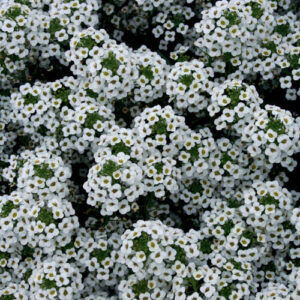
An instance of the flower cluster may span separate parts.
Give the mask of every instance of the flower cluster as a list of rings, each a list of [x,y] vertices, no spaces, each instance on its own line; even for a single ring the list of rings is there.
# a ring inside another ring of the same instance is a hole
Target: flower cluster
[[[8,88],[19,82],[25,81],[35,74],[29,73],[30,65],[38,63],[46,69],[51,65],[50,58],[56,58],[61,64],[67,64],[65,53],[66,45],[75,33],[85,27],[94,26],[98,25],[98,17],[96,13],[99,7],[97,0],[79,1],[63,1],[57,0],[53,1],[39,2],[32,0],[24,1],[26,0],[15,1],[11,0],[1,6],[0,21],[0,61],[1,67],[0,72],[1,88]]]
[[[0,300],[256,300],[299,299],[300,291],[300,194],[296,176],[300,147],[300,117],[294,101],[299,95],[300,64],[299,3],[287,0],[33,0],[0,0]]]
[[[287,99],[292,100],[296,100],[296,93],[299,93],[299,89],[293,87],[292,81],[299,81],[299,73],[299,21],[296,21],[296,15],[290,12],[283,15],[277,15],[273,12],[276,8],[276,1],[254,1],[250,0],[242,1],[229,0],[227,1],[219,1],[217,5],[203,12],[203,17],[201,21],[194,26],[199,36],[195,43],[198,48],[197,54],[207,60],[211,60],[217,72],[228,76],[232,78],[245,78],[260,74],[263,80],[269,80],[277,77],[277,83],[283,89],[287,89]]]

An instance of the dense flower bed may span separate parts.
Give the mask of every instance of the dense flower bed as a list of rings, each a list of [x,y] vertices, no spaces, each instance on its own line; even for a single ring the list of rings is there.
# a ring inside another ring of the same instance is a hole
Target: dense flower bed
[[[89,300],[165,300],[239,300],[296,300],[300,298],[300,229],[299,188],[293,185],[300,145],[300,116],[290,107],[300,95],[300,38],[299,5],[297,1],[285,0],[1,0],[0,5],[0,300],[84,299]]]

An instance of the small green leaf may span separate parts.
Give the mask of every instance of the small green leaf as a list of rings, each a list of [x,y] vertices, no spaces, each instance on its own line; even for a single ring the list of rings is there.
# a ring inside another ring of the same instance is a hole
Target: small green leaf
[[[99,249],[95,249],[92,253],[92,256],[96,258],[99,264],[105,259],[110,256],[111,250],[109,249],[103,250]]]
[[[286,36],[288,35],[290,31],[290,27],[288,23],[284,24],[278,25],[274,28],[274,32],[276,32],[285,37]]]
[[[0,300],[12,300],[16,299],[14,295],[12,294],[8,295],[2,295],[0,298]]]
[[[89,98],[90,97],[94,99],[97,99],[98,98],[98,94],[93,91],[94,90],[88,89],[86,90],[86,94]]]
[[[235,199],[230,199],[229,198],[228,203],[229,208],[237,208],[241,206],[242,204],[241,202]]]
[[[19,7],[10,7],[7,11],[4,16],[10,18],[15,19],[19,16],[21,15],[21,8]]]
[[[271,42],[265,43],[262,44],[262,48],[265,48],[269,50],[273,53],[276,53],[277,49],[277,48],[276,44],[272,41]]]
[[[260,199],[259,200],[260,203],[264,205],[270,205],[274,204],[277,208],[278,207],[279,201],[273,197],[269,194],[267,194]]]
[[[49,30],[50,33],[52,38],[54,37],[55,32],[59,31],[59,30],[63,29],[63,27],[60,23],[60,22],[59,18],[55,18],[50,21]]]
[[[69,104],[69,100],[68,97],[71,93],[71,89],[63,87],[64,88],[57,89],[59,90],[54,91],[54,96],[59,99],[61,99],[63,104],[67,105]]]
[[[120,61],[116,58],[116,55],[112,52],[111,51],[108,53],[108,57],[104,58],[102,62],[102,66],[107,69],[112,71],[113,75],[116,75],[117,73],[117,71],[120,65]]]
[[[138,281],[137,283],[132,286],[132,289],[136,296],[139,297],[139,295],[147,292],[148,290],[148,281],[145,279]]]
[[[35,104],[40,100],[38,96],[34,96],[29,93],[25,95],[24,98],[24,105]]]
[[[82,37],[76,46],[76,48],[82,47],[83,48],[88,48],[90,50],[96,45],[96,41],[90,36],[84,36],[86,37]]]
[[[34,248],[32,248],[27,245],[25,245],[22,250],[22,254],[21,252],[22,258],[26,258],[29,257],[33,258],[34,252]]]
[[[277,119],[276,119],[272,116],[271,116],[269,121],[266,126],[266,132],[269,129],[271,129],[277,133],[278,135],[287,133],[286,132],[286,129],[284,124],[281,120]]]
[[[219,295],[225,297],[226,300],[230,299],[230,295],[232,294],[233,288],[232,284],[229,285],[225,287],[220,290]]]
[[[239,97],[242,89],[241,87],[233,87],[231,88],[227,88],[226,91],[227,96],[229,96],[231,100],[230,106],[233,107],[235,107],[240,101]]]
[[[199,153],[198,146],[196,145],[189,150],[186,151],[191,155],[189,160],[192,162],[196,161],[199,157]]]
[[[102,166],[102,170],[100,172],[101,175],[104,176],[112,176],[112,174],[116,171],[120,169],[120,168],[114,161],[110,160],[108,161]]]
[[[183,248],[182,248],[178,245],[171,245],[171,246],[175,251],[176,249],[175,261],[177,261],[177,260],[184,264],[186,263],[186,254]]]
[[[155,163],[154,166],[157,171],[158,174],[161,174],[163,171],[163,165],[165,165],[161,162],[157,162],[159,163]]]
[[[262,16],[264,12],[264,7],[263,9],[259,3],[253,3],[253,2],[250,4],[252,9],[252,13],[251,16],[257,19],[258,19]]]
[[[139,251],[143,251],[147,258],[150,254],[150,251],[148,246],[147,244],[150,240],[150,238],[147,233],[143,232],[142,231],[141,235],[133,240],[133,247],[132,247],[134,251],[138,252]]]
[[[165,119],[161,118],[159,118],[159,119],[154,125],[153,123],[152,130],[152,134],[166,134],[167,132],[167,123]]]
[[[232,11],[225,11],[224,15],[225,17],[229,22],[228,27],[230,27],[234,25],[239,25],[241,22],[241,20],[237,13],[238,12]]]
[[[222,226],[223,231],[224,229],[224,235],[227,236],[230,234],[231,230],[234,226],[234,224],[232,220],[230,220],[226,221]]]
[[[23,277],[25,281],[29,281],[28,280],[32,274],[33,269],[32,271],[32,269],[28,269],[24,274],[24,275]]]
[[[45,163],[40,165],[35,165],[34,168],[34,175],[42,178],[46,179],[46,180],[51,178],[55,175],[54,174],[53,170],[50,169],[48,164]]]
[[[144,75],[150,82],[154,77],[153,72],[151,69],[151,65],[149,65],[145,67],[141,65],[140,66],[140,75]]]
[[[41,208],[37,217],[37,221],[38,220],[47,225],[47,226],[53,223],[57,223],[56,219],[55,221],[54,219],[51,211],[49,211],[45,208]]]
[[[6,202],[2,207],[0,216],[3,218],[6,218],[15,207],[15,206],[12,201],[11,202],[10,200]]]
[[[0,260],[4,259],[8,260],[10,258],[10,254],[5,252],[1,252],[0,250]]]
[[[43,281],[40,286],[41,288],[42,289],[47,290],[52,288],[56,288],[57,287],[56,284],[55,280],[51,280],[44,278]]]
[[[200,195],[203,191],[203,188],[199,180],[197,180],[193,182],[188,188],[188,189],[190,192],[195,194],[196,193],[200,193]]]
[[[269,271],[272,272],[276,272],[276,267],[273,261],[270,261],[268,264],[264,265],[261,266],[261,270],[265,272]]]
[[[206,254],[210,254],[212,251],[211,247],[212,241],[212,239],[210,238],[206,238],[208,239],[203,239],[200,243],[200,251]]]
[[[93,129],[94,123],[95,125],[98,120],[103,121],[103,117],[102,117],[95,112],[96,113],[88,113],[87,115],[83,126],[86,128]]]
[[[116,144],[111,147],[112,153],[113,155],[117,155],[118,153],[123,152],[125,154],[129,155],[130,153],[130,148],[126,146],[124,142],[122,141]]]
[[[193,75],[189,74],[191,75],[184,74],[186,75],[182,75],[179,79],[179,82],[183,84],[188,87],[190,87],[190,86],[194,80],[194,79]]]

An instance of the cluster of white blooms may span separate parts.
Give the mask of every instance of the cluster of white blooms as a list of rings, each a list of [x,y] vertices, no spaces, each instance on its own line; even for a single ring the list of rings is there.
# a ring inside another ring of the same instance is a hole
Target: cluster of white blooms
[[[204,67],[204,63],[195,59],[187,62],[179,62],[174,65],[171,70],[168,76],[167,81],[167,93],[171,100],[175,102],[177,108],[182,109],[186,109],[190,112],[198,112],[207,108],[209,101],[209,95],[214,86],[214,82],[211,80],[214,76],[214,72],[212,68],[208,67]]]
[[[300,148],[300,118],[293,101],[299,96],[300,62],[299,3],[288,0],[0,0],[0,300],[281,300],[298,300],[300,296],[300,195],[296,174]]]
[[[117,44],[115,40],[110,39],[107,33],[103,30],[97,30],[90,28],[79,33],[72,38],[70,45],[70,50],[66,52],[68,60],[72,62],[71,70],[77,76],[89,78],[89,87],[92,91],[105,98],[118,100],[132,96],[134,101],[151,102],[163,95],[167,72],[168,68],[165,60],[156,53],[151,51],[144,46],[135,51],[123,44]]]
[[[48,138],[45,141],[49,150],[55,149],[59,146],[61,151],[66,151],[72,149],[83,153],[92,143],[96,144],[101,133],[114,124],[114,117],[111,110],[114,108],[104,100],[89,88],[89,84],[84,81],[78,80],[72,77],[65,77],[62,79],[47,83],[36,82],[33,86],[29,84],[22,85],[18,92],[11,94],[11,106],[13,109],[11,118],[21,123],[26,133],[32,134],[36,132],[41,133]]]
[[[38,247],[47,253],[53,253],[58,245],[65,246],[70,240],[70,235],[79,225],[75,212],[69,199],[69,193],[68,181],[71,174],[70,169],[65,166],[61,158],[50,154],[43,149],[41,149],[35,153],[24,151],[20,157],[12,157],[10,160],[10,166],[3,170],[3,177],[9,181],[14,190],[11,194],[0,196],[1,236],[1,252],[13,253],[24,246]]]
[[[299,81],[299,55],[300,53],[299,42],[300,37],[299,32],[300,25],[296,15],[290,12],[283,15],[279,14],[275,15],[276,1],[259,1],[247,0],[243,1],[229,0],[217,1],[217,5],[203,12],[203,17],[201,21],[195,25],[195,29],[200,36],[195,43],[198,48],[197,55],[211,61],[210,63],[216,68],[218,73],[225,74],[232,78],[247,78],[259,74],[263,80],[268,80],[276,78],[280,87],[287,90],[287,99],[295,100],[300,91],[292,81]]]
[[[67,64],[65,54],[69,41],[75,33],[85,27],[94,26],[98,25],[98,16],[96,12],[99,8],[98,0],[78,1],[59,0],[49,1],[21,0],[16,1],[11,0],[1,6],[0,17],[0,84],[1,88],[7,88],[12,86],[19,81],[26,81],[26,77],[34,75],[28,73],[29,65],[38,63],[45,68],[50,67],[51,63],[49,59],[54,58],[58,59],[60,63]]]

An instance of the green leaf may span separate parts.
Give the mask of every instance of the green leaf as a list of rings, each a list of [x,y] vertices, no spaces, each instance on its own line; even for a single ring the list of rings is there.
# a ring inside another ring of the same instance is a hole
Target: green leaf
[[[63,139],[64,136],[62,128],[64,127],[61,125],[59,125],[56,130],[55,133],[55,135],[58,141],[61,141],[59,140]]]
[[[202,281],[203,280],[197,280],[193,277],[187,277],[186,280],[187,280],[186,291],[187,295],[190,295],[194,293],[194,292],[201,293],[200,290],[201,285]]]
[[[179,79],[179,82],[183,84],[188,87],[190,87],[190,86],[192,83],[194,79],[193,75],[189,74],[190,75],[184,74],[186,75],[182,75]]]
[[[6,17],[10,18],[15,19],[19,16],[21,15],[21,8],[19,7],[10,7],[6,12],[4,15]]]
[[[225,287],[220,290],[219,295],[225,297],[227,300],[230,299],[230,295],[232,294],[233,288],[232,284],[229,285]]]
[[[52,38],[55,36],[54,33],[60,30],[64,28],[63,27],[60,23],[60,22],[59,18],[55,18],[50,21],[49,30],[50,33]]]
[[[33,269],[32,271],[32,269],[28,269],[24,274],[24,275],[23,277],[25,281],[29,281],[28,280],[32,274]]]
[[[41,288],[42,289],[47,290],[52,288],[56,288],[57,287],[56,284],[55,280],[51,280],[44,278],[43,281],[40,286]]]
[[[266,126],[266,132],[269,129],[271,129],[277,133],[278,135],[287,133],[286,132],[286,129],[284,124],[281,120],[277,119],[276,119],[272,116],[271,116],[269,121]]]
[[[122,140],[121,142],[120,142],[116,144],[111,147],[112,153],[113,155],[117,155],[118,153],[123,152],[125,154],[129,155],[130,153],[131,152],[129,146],[128,148]]]
[[[82,37],[76,46],[76,48],[82,47],[83,48],[88,48],[90,50],[96,45],[96,41],[90,36],[84,36],[86,37]]]
[[[175,28],[177,28],[178,27],[180,23],[184,23],[185,20],[183,15],[178,13],[175,15],[174,16],[172,20],[171,20],[174,24]]]
[[[191,155],[189,160],[192,162],[196,161],[199,157],[199,153],[198,146],[196,145],[189,150],[186,151]]]
[[[270,261],[268,264],[264,265],[261,266],[261,270],[265,272],[269,271],[272,272],[276,272],[276,267],[273,261]]]
[[[46,135],[48,131],[47,127],[43,126],[45,125],[40,125],[38,128],[37,132],[41,134],[42,136],[46,136]]]
[[[210,238],[205,238],[207,239],[203,239],[200,243],[200,251],[206,254],[210,254],[212,251],[211,247],[212,241],[212,239]]]
[[[286,36],[288,35],[290,31],[290,27],[288,23],[284,24],[278,25],[274,28],[274,32],[276,32],[285,37]]]
[[[117,74],[117,71],[120,65],[120,61],[117,59],[115,54],[111,51],[108,53],[108,57],[104,58],[102,62],[102,66],[107,69],[112,71],[112,74],[115,75]]]
[[[11,202],[10,200],[6,202],[2,207],[0,216],[3,218],[6,218],[15,207],[15,206],[12,201]]]
[[[238,12],[232,11],[225,11],[224,15],[225,17],[229,22],[230,23],[226,26],[229,27],[230,27],[234,25],[239,25],[241,22],[241,20],[237,13]]]
[[[154,125],[153,123],[152,130],[152,134],[166,134],[167,132],[167,123],[165,119],[161,118],[159,118],[159,119]]]
[[[86,128],[93,129],[94,123],[95,125],[98,120],[103,121],[103,117],[102,117],[95,112],[96,113],[88,113],[87,115],[83,126]]]
[[[24,98],[24,105],[35,104],[40,100],[38,96],[34,96],[29,93],[25,95]]]
[[[86,95],[89,97],[96,99],[98,98],[98,94],[93,91],[94,90],[88,89],[86,91]]]
[[[273,53],[276,53],[277,49],[277,48],[276,44],[272,41],[271,42],[265,43],[262,44],[262,48],[265,48],[269,50]]]
[[[259,202],[264,205],[270,205],[274,204],[277,208],[278,207],[279,201],[273,197],[269,194],[266,194],[266,195],[259,199]]]
[[[199,180],[195,180],[197,181],[193,181],[193,182],[188,188],[188,189],[190,192],[195,194],[196,193],[200,193],[200,195],[203,191],[203,188]]]
[[[42,178],[46,179],[46,180],[51,178],[55,175],[54,174],[53,170],[50,169],[48,164],[44,163],[40,165],[35,165],[34,168],[34,175]]]
[[[92,256],[96,258],[99,264],[105,259],[110,256],[111,250],[109,249],[103,250],[99,249],[95,249],[92,253]]]
[[[47,225],[47,226],[53,223],[57,223],[57,222],[53,217],[52,212],[47,210],[46,208],[41,208],[37,217],[37,221],[38,220]]]
[[[234,87],[230,88],[227,88],[226,91],[227,97],[228,95],[231,100],[230,106],[233,107],[235,107],[240,101],[239,97],[242,89],[241,87]]]
[[[228,203],[229,208],[237,208],[241,206],[242,204],[241,202],[235,199],[230,199],[229,198]]]
[[[250,2],[251,9],[252,7],[252,12],[251,16],[257,19],[258,19],[262,16],[264,12],[264,7],[263,9],[259,3],[252,2],[251,4]]]
[[[149,248],[147,244],[150,240],[150,238],[148,234],[144,232],[142,232],[141,235],[133,240],[133,247],[132,247],[134,251],[139,252],[137,251],[142,251],[146,254],[147,259],[150,254],[150,252]]]
[[[10,254],[5,252],[1,252],[0,250],[0,260],[4,259],[8,260],[10,258]]]
[[[139,295],[147,292],[148,290],[148,281],[145,279],[138,281],[137,283],[132,286],[132,289],[136,296],[139,297]]]
[[[25,245],[22,250],[21,254],[22,258],[25,258],[29,257],[33,258],[34,252],[34,248],[32,248],[27,245]]]
[[[258,243],[254,233],[247,229],[247,230],[244,231],[241,236],[249,240],[250,240],[250,242],[247,247],[248,248],[252,247],[256,245]]]
[[[231,230],[234,226],[234,224],[232,220],[230,220],[226,221],[222,226],[223,231],[224,229],[224,235],[227,236],[230,234]]]
[[[63,104],[67,105],[69,104],[69,100],[68,97],[71,93],[71,89],[70,88],[66,88],[64,87],[59,89],[55,91],[54,92],[54,96],[57,98],[61,99]]]
[[[233,264],[234,268],[238,270],[242,270],[242,266],[241,262],[237,262],[232,258],[228,260],[230,261],[229,262]]]
[[[151,69],[151,65],[149,65],[145,67],[141,65],[140,66],[140,75],[144,75],[150,82],[154,77],[153,72]]]
[[[116,171],[120,169],[120,165],[119,167],[114,161],[110,160],[108,161],[102,166],[102,170],[100,171],[100,175],[105,176],[112,176],[112,174]]]
[[[161,162],[157,162],[159,163],[155,163],[154,166],[157,171],[158,174],[161,174],[163,171],[163,165],[165,165]]]
[[[2,295],[0,298],[0,300],[12,300],[16,299],[14,295],[10,294],[12,295]]]
[[[221,165],[223,166],[229,161],[231,161],[232,163],[233,160],[229,154],[227,153],[223,153],[221,159]]]
[[[298,68],[299,64],[299,61],[300,55],[294,54],[296,55],[288,55],[287,60],[288,58],[288,62],[290,63],[290,68],[294,69]]]
[[[171,245],[171,246],[175,251],[176,249],[175,261],[177,261],[177,260],[184,264],[186,263],[186,254],[184,250],[185,249],[183,249],[178,245]]]
[[[9,163],[4,161],[0,160],[0,168],[5,168],[9,166]]]

